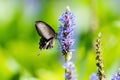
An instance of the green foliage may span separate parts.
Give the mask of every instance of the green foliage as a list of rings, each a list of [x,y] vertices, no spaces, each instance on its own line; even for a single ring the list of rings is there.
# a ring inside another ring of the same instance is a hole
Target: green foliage
[[[92,29],[91,23],[92,19],[91,11],[92,13],[93,8],[89,7],[91,6],[91,2],[87,0],[71,0],[67,1],[61,0],[56,1],[56,0],[47,1],[43,0],[0,0],[0,80],[27,80],[25,79],[32,80],[64,80],[64,71],[62,67],[63,62],[61,61],[64,61],[62,54],[57,48],[58,44],[57,40],[56,39],[56,44],[54,48],[50,50],[44,50],[40,52],[40,56],[37,56],[37,55],[39,51],[39,42],[40,38],[36,31],[35,26],[34,27],[35,23],[36,20],[40,20],[44,21],[48,23],[54,28],[57,33],[58,31],[59,22],[58,20],[59,16],[65,11],[65,7],[69,5],[71,9],[71,11],[75,14],[76,18],[76,38],[75,53],[73,54],[74,58],[74,62],[76,63],[77,71],[79,80],[89,80],[90,75],[98,70],[96,70],[95,51],[93,45],[97,36],[98,32],[101,32],[103,36],[102,37],[102,51],[104,64],[105,68],[105,72],[108,76],[108,80],[110,79],[111,75],[117,71],[118,66],[120,66],[119,62],[120,36],[119,38],[120,32],[120,15],[119,4],[116,4],[120,1],[118,0],[106,0],[96,1],[96,3],[94,3],[96,11],[96,17],[98,21],[98,28],[96,29]]]

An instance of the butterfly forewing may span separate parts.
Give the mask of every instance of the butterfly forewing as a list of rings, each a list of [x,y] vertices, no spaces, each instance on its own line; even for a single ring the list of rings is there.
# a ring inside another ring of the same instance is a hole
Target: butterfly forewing
[[[40,36],[46,38],[44,39],[49,39],[55,37],[55,31],[50,27],[51,26],[46,23],[42,21],[36,21],[35,25],[38,33]]]

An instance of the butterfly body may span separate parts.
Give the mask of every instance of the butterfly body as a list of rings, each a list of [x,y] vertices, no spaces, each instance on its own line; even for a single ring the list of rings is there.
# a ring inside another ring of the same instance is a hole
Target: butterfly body
[[[43,49],[49,49],[54,47],[55,40],[57,37],[57,33],[55,33],[55,32],[52,28],[51,26],[46,23],[42,21],[36,21],[35,26],[38,33],[41,37],[39,44],[40,46],[39,45],[40,50]]]

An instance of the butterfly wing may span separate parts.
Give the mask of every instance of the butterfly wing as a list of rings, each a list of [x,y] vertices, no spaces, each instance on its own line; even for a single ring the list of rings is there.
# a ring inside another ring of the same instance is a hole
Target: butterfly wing
[[[39,45],[40,51],[42,49],[46,49],[53,48],[55,41],[55,39],[57,35],[57,33],[55,33],[55,32],[51,27],[51,26],[46,23],[42,21],[36,21],[35,25],[36,27],[36,29],[38,33],[41,37],[39,44],[40,46]]]
[[[39,45],[40,43],[40,47],[38,48],[43,49],[48,49],[53,48],[55,42],[55,38],[52,38],[48,40],[46,40],[43,38],[41,38],[40,41]],[[44,40],[44,41],[43,42],[43,40]]]
[[[51,26],[46,23],[42,21],[36,21],[35,25],[36,27],[36,29],[39,35],[43,37],[47,40],[51,38],[55,37],[56,34],[55,31],[50,27]]]

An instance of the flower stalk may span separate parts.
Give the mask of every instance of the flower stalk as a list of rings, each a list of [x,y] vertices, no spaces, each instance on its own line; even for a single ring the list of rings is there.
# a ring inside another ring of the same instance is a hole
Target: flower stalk
[[[97,73],[99,80],[105,80],[104,67],[102,57],[102,55],[101,50],[102,52],[101,47],[101,33],[98,34],[98,39],[96,41],[96,56],[97,54],[96,58],[97,62],[96,65],[98,68],[98,72]]]
[[[65,80],[76,80],[76,75],[75,74],[76,70],[74,64],[70,61],[72,57],[72,51],[73,51],[72,47],[74,43],[73,35],[74,25],[75,25],[74,20],[74,16],[70,11],[69,7],[67,7],[66,10],[66,12],[62,14],[62,15],[59,20],[61,23],[59,29],[60,29],[59,33],[58,38],[60,45],[60,47],[59,47],[63,54],[65,59],[64,70],[65,68]]]

